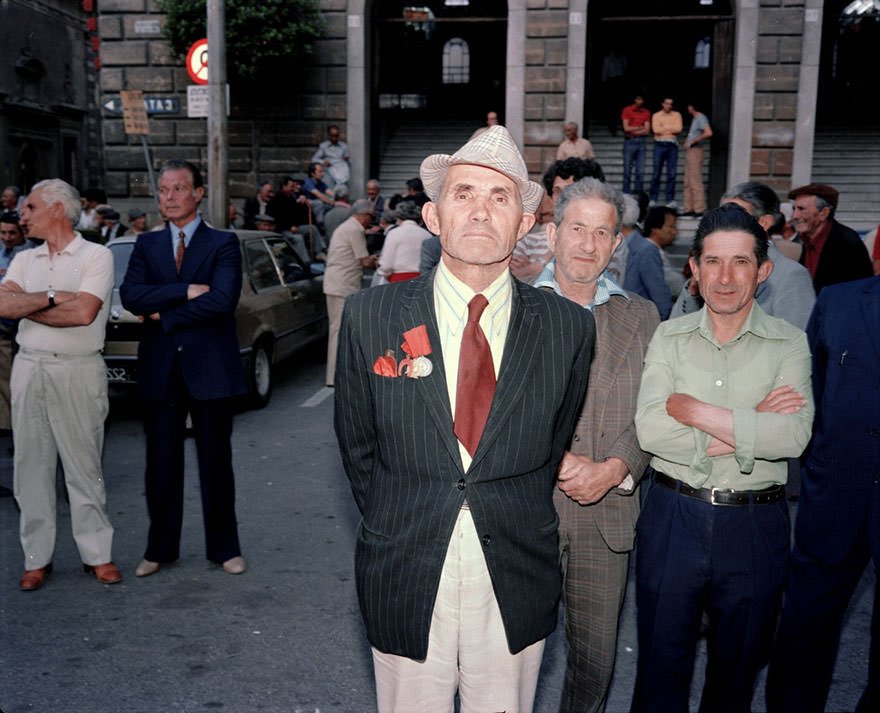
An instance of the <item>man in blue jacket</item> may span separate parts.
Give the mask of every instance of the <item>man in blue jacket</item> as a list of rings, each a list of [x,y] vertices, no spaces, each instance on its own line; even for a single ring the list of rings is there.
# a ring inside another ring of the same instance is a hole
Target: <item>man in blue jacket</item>
[[[806,330],[813,362],[812,380],[817,412],[811,444],[804,459],[791,565],[776,650],[767,681],[767,708],[770,712],[824,711],[832,678],[844,614],[868,562],[873,560],[875,571],[880,563],[880,372],[880,277],[832,285],[822,289]],[[867,686],[855,710],[859,713],[880,710],[880,588],[875,584]]]
[[[172,160],[163,165],[159,179],[160,210],[168,222],[166,229],[142,234],[135,245],[120,293],[124,307],[145,320],[138,352],[139,394],[146,404],[145,425],[147,445],[146,490],[150,527],[145,557],[136,570],[137,576],[148,576],[178,558],[183,509],[184,439],[187,414],[191,414],[198,458],[207,557],[232,575],[246,570],[238,540],[231,455],[232,409],[231,398],[245,391],[233,316],[242,286],[240,245],[235,234],[209,228],[197,212],[205,192],[200,171],[188,161]]]

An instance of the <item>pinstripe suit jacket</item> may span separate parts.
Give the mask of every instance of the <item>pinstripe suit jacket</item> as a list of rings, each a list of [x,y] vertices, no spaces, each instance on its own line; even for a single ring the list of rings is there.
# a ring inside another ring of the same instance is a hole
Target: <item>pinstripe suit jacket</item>
[[[631,301],[614,294],[606,304],[596,306],[594,312],[597,336],[596,350],[591,369],[585,404],[577,424],[570,448],[571,452],[599,462],[615,456],[625,463],[637,483],[649,463],[649,456],[639,448],[633,421],[646,348],[659,322],[658,311],[652,302],[630,293]],[[639,512],[639,498],[634,492],[615,488],[597,503],[582,507],[560,492],[555,494],[564,523],[568,527],[596,527],[610,550],[623,553],[633,549],[635,525]],[[577,522],[567,522],[570,516]]]
[[[569,302],[514,280],[512,311],[494,399],[482,438],[467,473],[463,472],[449,401],[434,307],[433,273],[405,282],[366,290],[348,298],[343,315],[337,364],[335,425],[343,462],[362,516],[357,539],[355,569],[360,604],[370,642],[381,651],[419,659],[426,658],[430,623],[444,558],[456,518],[466,498],[474,520],[502,616],[510,650],[514,653],[548,635],[554,628],[561,583],[557,546],[557,517],[552,499],[558,464],[570,438],[585,391],[596,328],[588,312]],[[391,348],[400,360],[403,331],[425,324],[432,348],[433,374],[418,379],[382,377],[372,372],[373,361]]]

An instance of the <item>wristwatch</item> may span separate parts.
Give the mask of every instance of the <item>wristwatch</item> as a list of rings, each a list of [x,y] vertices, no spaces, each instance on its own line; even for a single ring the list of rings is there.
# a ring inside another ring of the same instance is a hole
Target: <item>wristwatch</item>
[[[57,292],[53,289],[49,289],[46,293],[49,303],[49,307],[52,308],[56,306],[55,297]]]

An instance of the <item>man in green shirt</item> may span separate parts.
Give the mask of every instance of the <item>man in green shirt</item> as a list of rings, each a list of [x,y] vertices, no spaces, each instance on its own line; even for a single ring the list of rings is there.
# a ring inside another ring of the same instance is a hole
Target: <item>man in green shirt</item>
[[[697,229],[690,264],[706,304],[700,311],[661,324],[648,346],[635,419],[640,446],[652,455],[653,474],[637,529],[638,669],[632,711],[686,711],[702,612],[709,612],[708,661],[701,711],[749,711],[756,675],[767,660],[788,568],[789,520],[783,487],[787,474],[786,458],[799,456],[810,438],[813,410],[810,380],[810,355],[804,332],[782,320],[768,316],[754,300],[755,289],[770,275],[766,234],[755,219],[733,203],[707,213]]]

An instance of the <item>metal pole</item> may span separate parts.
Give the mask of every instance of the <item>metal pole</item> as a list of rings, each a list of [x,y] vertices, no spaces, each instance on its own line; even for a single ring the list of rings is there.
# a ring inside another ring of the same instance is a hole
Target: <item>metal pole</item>
[[[140,136],[145,158],[145,162],[148,170],[149,180],[153,197],[156,205],[157,213],[159,215],[159,207],[157,186],[147,140],[145,135],[141,134]]]
[[[208,63],[209,114],[207,123],[208,133],[208,220],[214,227],[223,228],[228,227],[228,179],[226,88],[225,0],[207,0],[207,33],[209,58]]]

